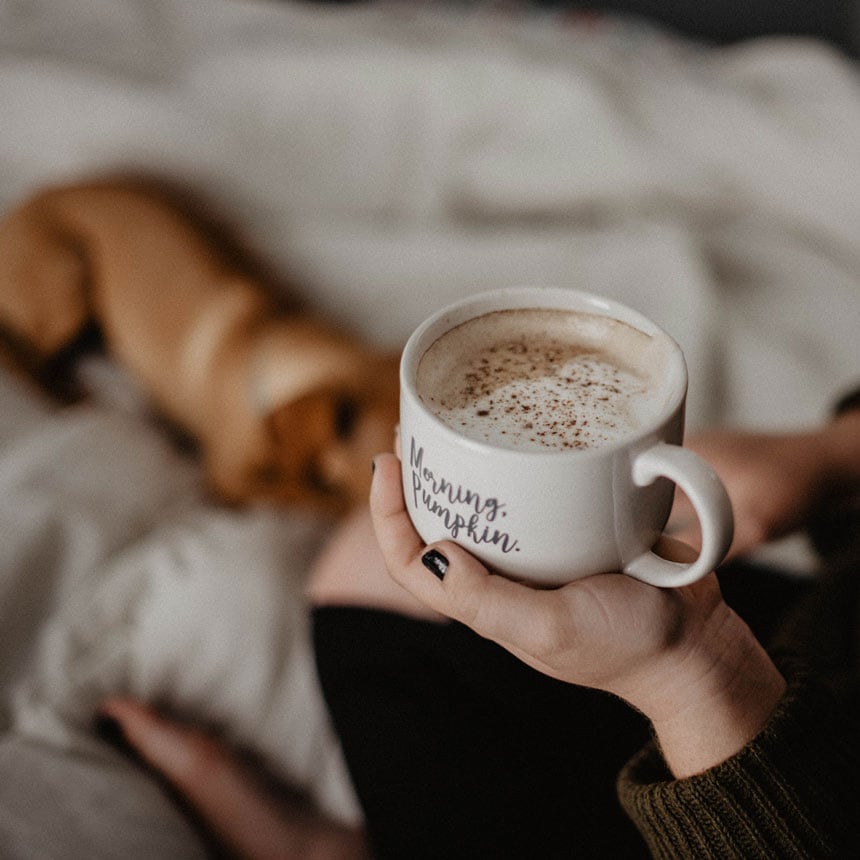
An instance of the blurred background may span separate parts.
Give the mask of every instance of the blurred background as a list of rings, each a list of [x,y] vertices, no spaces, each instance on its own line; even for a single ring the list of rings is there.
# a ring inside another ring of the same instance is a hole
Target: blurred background
[[[691,422],[797,423],[820,413],[828,396],[853,376],[854,354],[844,361],[857,282],[857,92],[855,61],[849,59],[854,3],[725,3],[607,4],[635,16],[583,12],[566,3],[302,3],[195,0],[14,2],[0,4],[0,107],[4,119],[0,158],[0,204],[7,207],[35,188],[60,180],[130,168],[173,178],[205,193],[266,257],[333,317],[396,346],[431,309],[468,290],[521,282],[568,284],[624,297],[665,324],[683,345],[692,366]],[[704,38],[732,43],[714,49]]]
[[[277,2],[266,0],[0,0],[0,213],[51,184],[129,170],[175,181],[204,196],[305,303],[339,326],[393,350],[430,311],[471,291],[523,283],[574,287],[619,298],[655,319],[679,341],[690,365],[689,425],[794,428],[824,420],[836,399],[860,377],[860,92],[856,54],[860,25],[857,2],[636,0],[590,4],[540,3]],[[0,764],[0,812],[26,829],[0,835],[3,857],[46,856],[72,832],[81,843],[66,856],[194,856],[185,826],[139,775],[90,746],[89,723],[98,696],[121,689],[221,728],[337,817],[356,815],[318,697],[305,622],[301,583],[331,524],[297,511],[227,510],[204,494],[197,464],[174,446],[135,395],[134,384],[106,368],[84,403],[62,408],[11,372],[0,369]],[[86,776],[68,770],[70,749]]]

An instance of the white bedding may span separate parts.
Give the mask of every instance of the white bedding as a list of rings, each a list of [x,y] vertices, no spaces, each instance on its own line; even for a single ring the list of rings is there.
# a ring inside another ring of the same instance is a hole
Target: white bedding
[[[860,94],[856,66],[819,43],[766,39],[733,49],[706,49],[633,22],[609,19],[588,23],[553,16],[419,8],[415,5],[335,6],[228,0],[0,0],[0,208],[44,184],[116,168],[143,169],[189,182],[214,200],[316,307],[383,344],[398,345],[427,312],[469,291],[526,281],[577,287],[622,298],[661,322],[684,347],[691,370],[690,423],[791,427],[822,419],[837,393],[860,378]],[[277,772],[305,787],[327,811],[349,820],[357,815],[316,687],[302,593],[303,576],[329,525],[290,511],[226,511],[206,500],[197,471],[144,414],[97,386],[95,402],[63,411],[6,375],[0,381],[0,766],[16,780],[0,779],[0,856],[189,857],[193,838],[178,818],[156,847],[149,819],[170,817],[145,781],[86,737],[94,705],[104,692],[126,690],[212,723],[239,744],[254,747]],[[56,790],[57,776],[89,768],[73,803]],[[89,828],[81,797],[102,797],[98,815],[118,822],[114,828]],[[78,832],[71,854],[58,852],[55,834]],[[23,814],[22,797],[45,799]]]

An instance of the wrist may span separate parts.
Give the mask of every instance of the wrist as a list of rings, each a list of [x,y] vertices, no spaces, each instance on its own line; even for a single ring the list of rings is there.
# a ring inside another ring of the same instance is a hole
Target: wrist
[[[657,740],[669,769],[678,778],[687,777],[719,764],[738,752],[758,734],[785,693],[786,683],[779,671],[747,626],[727,605],[721,603],[693,644],[679,649],[668,657],[662,669],[663,684],[657,688],[659,695],[643,709],[651,721]]]

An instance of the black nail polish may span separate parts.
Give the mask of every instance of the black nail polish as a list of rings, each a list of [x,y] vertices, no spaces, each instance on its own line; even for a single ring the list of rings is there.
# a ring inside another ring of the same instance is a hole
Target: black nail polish
[[[101,740],[113,747],[132,761],[144,766],[148,767],[140,755],[127,739],[119,721],[108,715],[97,713],[93,722],[93,731]]]
[[[97,714],[94,720],[93,727],[95,734],[101,739],[115,746],[121,746],[126,743],[123,731],[119,722],[112,717],[102,714]]]
[[[448,559],[437,550],[431,549],[424,554],[421,559],[424,566],[434,574],[439,580],[443,580],[449,565]]]

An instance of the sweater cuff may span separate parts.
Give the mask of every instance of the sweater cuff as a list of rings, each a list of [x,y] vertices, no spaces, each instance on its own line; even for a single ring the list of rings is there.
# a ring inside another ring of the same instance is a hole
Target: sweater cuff
[[[656,858],[694,857],[698,858],[839,857],[839,846],[857,836],[857,805],[860,756],[849,717],[836,703],[831,694],[796,666],[779,666],[789,684],[786,694],[758,736],[731,758],[699,775],[675,781],[653,741],[625,766],[618,780],[619,799]]]

